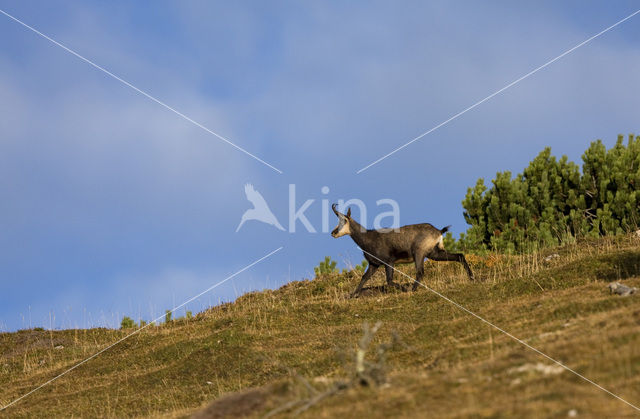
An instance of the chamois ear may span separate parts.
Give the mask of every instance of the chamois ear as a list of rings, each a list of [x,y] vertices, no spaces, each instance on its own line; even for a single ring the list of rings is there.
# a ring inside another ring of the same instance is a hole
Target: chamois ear
[[[350,218],[351,216],[351,210],[349,207],[346,215],[347,218]]]

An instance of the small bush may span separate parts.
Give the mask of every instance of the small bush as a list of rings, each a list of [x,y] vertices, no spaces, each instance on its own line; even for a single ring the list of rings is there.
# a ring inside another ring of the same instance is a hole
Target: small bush
[[[121,329],[126,329],[136,327],[136,325],[135,321],[131,318],[127,316],[124,316],[121,322]]]
[[[170,310],[166,310],[165,313],[165,323],[169,323],[172,322],[172,311]]]
[[[357,272],[355,273],[363,274],[366,270],[368,265],[368,261],[364,260],[359,264],[355,266],[354,266],[352,270],[347,269],[343,269],[342,272],[343,275],[348,275],[352,272]]]
[[[364,259],[361,263],[361,264],[355,266],[354,269],[359,272],[362,273],[364,273],[367,268],[368,264],[369,263],[365,260]]]
[[[193,316],[191,311],[186,311],[186,318],[187,320],[192,319]]]
[[[333,273],[338,272],[338,269],[336,268],[337,262],[331,260],[330,256],[326,256],[324,260],[320,262],[318,266],[313,269],[317,277],[324,275]]]

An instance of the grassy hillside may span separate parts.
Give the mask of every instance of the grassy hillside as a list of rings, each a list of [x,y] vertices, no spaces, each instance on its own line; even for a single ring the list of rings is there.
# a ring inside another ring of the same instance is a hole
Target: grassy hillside
[[[369,290],[359,299],[347,299],[360,277],[354,272],[292,283],[277,290],[246,294],[234,303],[215,307],[192,318],[145,330],[0,413],[13,417],[188,416],[198,412],[205,417],[221,417],[225,415],[288,416],[299,410],[302,417],[333,417],[388,416],[487,417],[520,416],[563,417],[576,412],[580,417],[631,417],[639,412],[421,287],[416,293],[395,291],[382,292],[383,273],[378,272]],[[489,255],[469,258],[476,275],[487,279],[482,283],[470,283],[458,264],[426,262],[427,285],[634,404],[640,406],[640,295],[624,297],[609,294],[606,284],[616,279],[640,288],[640,239],[629,237],[594,241],[524,256]],[[5,404],[125,335],[126,331],[95,329],[87,330],[41,331],[30,330],[0,334],[0,404]],[[366,358],[373,361],[378,344],[386,343],[383,380],[377,385],[336,387],[336,382],[353,383],[355,351],[366,321],[370,325],[381,322]],[[413,276],[413,268],[404,265],[401,270]],[[545,262],[545,258],[554,252],[561,256]],[[408,279],[396,274],[397,282],[408,283]]]

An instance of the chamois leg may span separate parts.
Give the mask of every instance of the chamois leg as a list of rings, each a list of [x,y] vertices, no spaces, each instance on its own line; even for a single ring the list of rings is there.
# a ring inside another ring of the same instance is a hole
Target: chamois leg
[[[433,260],[438,261],[457,261],[463,265],[471,281],[475,280],[473,273],[470,268],[463,254],[461,253],[450,253],[445,250],[436,247],[433,251],[429,253],[427,257]]]
[[[356,289],[351,295],[352,298],[357,298],[360,294],[364,285],[373,275],[376,271],[378,269],[379,265],[374,265],[370,263],[369,263],[368,267],[365,273],[364,273],[360,282]]]
[[[394,269],[392,265],[390,264],[385,264],[385,269],[387,284],[388,287],[394,287],[402,290],[402,286],[397,283],[393,282]]]
[[[415,266],[416,270],[416,280],[413,284],[412,289],[413,292],[417,289],[418,285],[422,284],[422,282],[424,274],[424,258],[425,256],[421,254],[416,254],[414,257]]]

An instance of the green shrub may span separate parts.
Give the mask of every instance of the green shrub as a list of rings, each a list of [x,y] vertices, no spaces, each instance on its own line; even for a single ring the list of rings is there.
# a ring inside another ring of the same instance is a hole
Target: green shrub
[[[451,232],[446,232],[443,238],[443,244],[445,249],[449,252],[457,252],[461,251],[459,242],[454,238]]]
[[[333,273],[338,272],[338,269],[336,268],[337,262],[331,260],[330,256],[326,256],[324,260],[320,262],[318,266],[314,268],[314,270],[316,277],[320,277],[319,276]]]
[[[593,142],[583,155],[582,170],[565,156],[559,159],[551,155],[551,149],[547,147],[521,173],[514,177],[509,171],[497,173],[491,187],[485,186],[483,178],[478,180],[474,188],[469,188],[463,202],[465,220],[470,226],[457,243],[452,242],[452,237],[445,237],[445,246],[452,250],[496,250],[510,253],[525,252],[573,241],[577,238],[594,237],[619,234],[634,231],[640,222],[640,138],[630,135],[627,146],[623,143],[623,136],[619,136],[615,146],[608,150],[600,140]]]
[[[135,321],[131,318],[127,316],[124,316],[121,322],[121,329],[127,329],[136,327],[136,325]]]
[[[360,264],[355,266],[354,269],[359,272],[362,273],[364,273],[367,268],[368,264],[369,263],[365,260],[363,260]]]
[[[172,311],[170,310],[166,310],[165,313],[165,323],[169,323],[172,322]]]
[[[343,269],[341,273],[344,275],[348,275],[352,272],[357,272],[355,273],[363,274],[366,270],[368,263],[365,259],[359,264],[355,266],[354,266],[352,270],[347,269]]]

